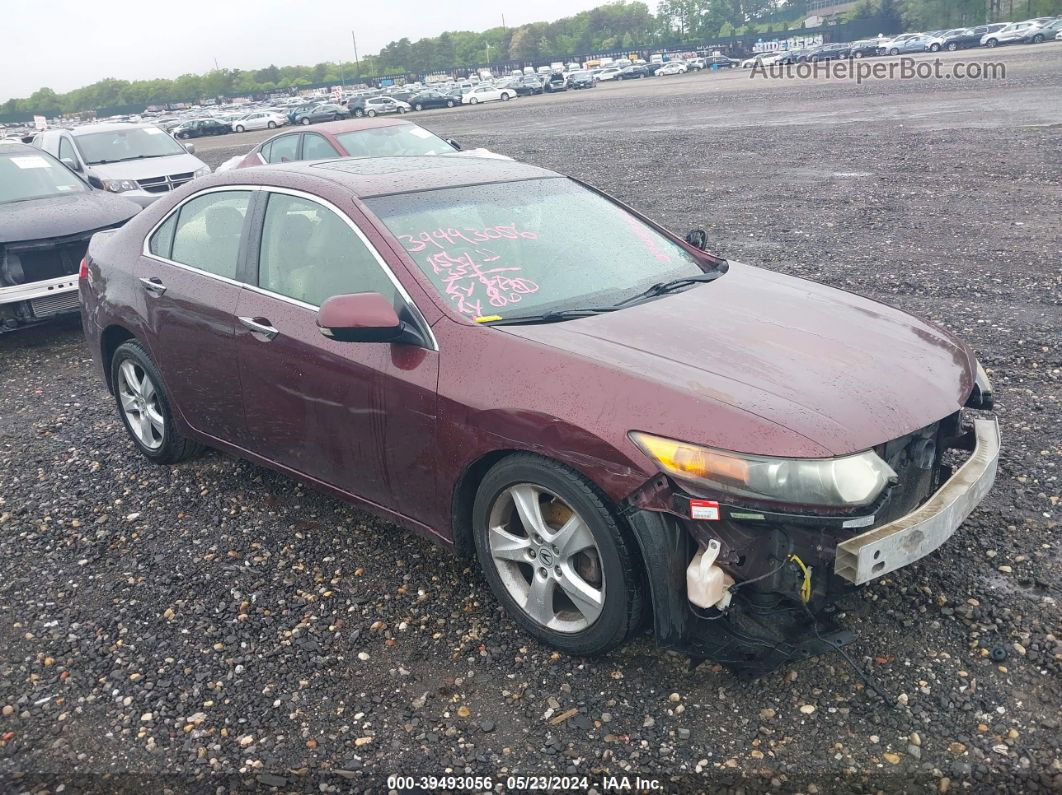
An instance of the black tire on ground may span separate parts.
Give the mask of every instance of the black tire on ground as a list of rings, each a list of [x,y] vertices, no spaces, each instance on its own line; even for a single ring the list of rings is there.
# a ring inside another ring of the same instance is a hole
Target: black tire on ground
[[[246,129],[241,125],[237,125],[234,129],[235,132],[239,133],[243,133]]]
[[[1044,36],[1041,34],[1036,34],[1032,39],[1032,43],[1037,44],[1044,42]]]
[[[947,45],[947,49],[950,51],[955,51],[959,48],[958,47],[957,43],[953,42]]]
[[[301,120],[301,124],[305,126],[305,125],[309,125],[311,122],[309,118],[310,117],[305,117]]]
[[[507,101],[511,98],[510,97],[509,93],[505,92],[502,92],[501,96],[501,100],[503,101]]]
[[[267,125],[268,129],[275,129],[277,125],[276,124],[275,122],[271,121],[269,121]]]
[[[174,464],[202,453],[203,446],[179,434],[175,428],[170,401],[159,370],[146,350],[139,341],[132,339],[117,347],[110,363],[111,382],[113,386],[117,410],[130,438],[144,456],[155,464]],[[148,376],[155,388],[158,409],[165,423],[161,446],[153,451],[138,440],[130,425],[122,405],[119,384],[119,369],[127,360]]]
[[[930,46],[930,51],[933,52],[938,52],[940,49],[940,45],[936,43],[935,43]]]
[[[354,116],[360,118],[364,115],[364,111],[360,108],[356,108],[354,111]]]
[[[422,103],[417,103],[413,106],[415,111],[419,111],[423,110],[423,106]]]
[[[999,41],[993,38],[988,40],[986,44],[987,47],[993,48],[997,46]]]
[[[889,54],[895,56],[899,54],[899,50],[896,48],[892,48],[889,52]]]
[[[448,99],[446,103],[446,107],[451,108],[453,108],[455,104],[453,100],[452,99]]]
[[[605,497],[592,483],[562,464],[528,453],[518,453],[503,459],[490,470],[481,482],[473,507],[473,532],[478,560],[493,593],[517,624],[529,633],[555,648],[573,655],[597,655],[619,646],[641,627],[646,604],[637,545],[627,528],[620,523]],[[605,596],[600,614],[589,626],[579,632],[559,632],[540,624],[520,607],[506,589],[490,552],[488,529],[490,513],[495,500],[510,487],[522,483],[531,483],[547,489],[569,505],[586,523],[597,546]]]
[[[477,97],[471,97],[469,101],[469,104],[478,104],[479,101]]]
[[[854,54],[854,58],[859,59],[863,58],[864,54],[860,51],[858,51]]]
[[[400,113],[403,114],[407,112],[407,109],[404,107],[400,107],[399,110]]]
[[[373,109],[370,109],[366,111],[366,115],[371,118],[376,116],[377,112]]]

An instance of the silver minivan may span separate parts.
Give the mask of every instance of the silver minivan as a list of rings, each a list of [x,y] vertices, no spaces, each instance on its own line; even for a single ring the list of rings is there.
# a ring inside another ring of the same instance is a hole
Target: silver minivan
[[[210,173],[210,168],[194,155],[194,146],[180,143],[159,127],[149,124],[115,122],[84,125],[70,129],[47,130],[35,136],[33,144],[55,157],[94,186],[124,196],[145,207],[161,196],[196,178]]]

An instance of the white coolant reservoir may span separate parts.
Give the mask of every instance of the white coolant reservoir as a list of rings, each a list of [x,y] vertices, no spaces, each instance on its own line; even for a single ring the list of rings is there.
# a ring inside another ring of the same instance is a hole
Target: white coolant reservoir
[[[689,565],[686,573],[688,598],[690,602],[702,608],[716,607],[721,610],[726,608],[730,603],[731,595],[728,589],[735,583],[734,579],[715,564],[721,546],[718,540],[710,539],[707,548],[700,548]]]

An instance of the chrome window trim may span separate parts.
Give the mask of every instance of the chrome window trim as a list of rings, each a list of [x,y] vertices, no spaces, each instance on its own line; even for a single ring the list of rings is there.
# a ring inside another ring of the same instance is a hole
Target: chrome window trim
[[[325,199],[300,190],[270,186],[223,185],[206,188],[185,198],[152,227],[144,239],[141,253],[144,257],[199,274],[316,312],[321,307],[253,285],[209,272],[193,266],[153,254],[149,249],[150,241],[160,227],[192,200],[211,193],[241,191],[250,193],[269,192],[294,196],[320,205],[334,213],[351,228],[376,261],[407,305],[415,315],[428,336],[431,346],[430,350],[439,351],[438,341],[433,330],[421,311],[379,252],[351,218],[334,204]]]

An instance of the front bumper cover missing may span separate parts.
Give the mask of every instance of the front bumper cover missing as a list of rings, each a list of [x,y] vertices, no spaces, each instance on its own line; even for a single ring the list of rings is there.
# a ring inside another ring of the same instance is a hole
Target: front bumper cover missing
[[[920,507],[907,515],[838,544],[834,574],[858,586],[916,561],[938,548],[952,535],[991,489],[996,475],[1000,445],[998,422],[994,418],[974,421],[975,448],[966,462]]]

